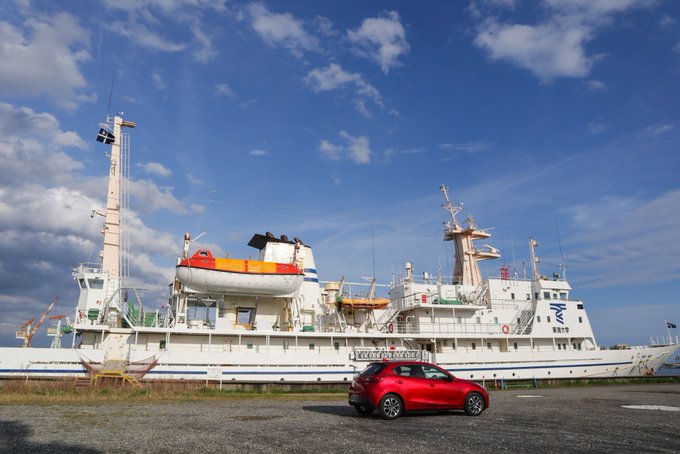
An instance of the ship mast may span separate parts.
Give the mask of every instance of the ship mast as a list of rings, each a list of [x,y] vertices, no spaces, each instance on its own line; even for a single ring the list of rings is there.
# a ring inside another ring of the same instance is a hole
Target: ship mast
[[[453,283],[477,287],[483,282],[477,261],[492,259],[500,257],[499,251],[491,246],[485,245],[486,250],[477,250],[472,241],[490,238],[491,234],[485,229],[478,229],[470,215],[467,219],[465,227],[458,223],[456,216],[462,209],[462,204],[453,206],[450,201],[447,187],[443,185],[439,188],[443,192],[446,203],[442,207],[451,214],[451,221],[445,222],[444,231],[444,241],[454,241],[454,262]]]
[[[134,122],[124,120],[117,114],[113,119],[113,132],[114,140],[111,144],[110,165],[110,171],[108,180],[107,203],[103,233],[104,237],[103,249],[100,254],[102,259],[102,270],[109,278],[107,292],[107,299],[112,298],[109,305],[109,309],[115,312],[119,310],[120,304],[121,268],[121,208],[122,204],[121,193],[123,181],[123,172],[121,156],[121,144],[123,139],[122,128],[132,128],[136,126]]]

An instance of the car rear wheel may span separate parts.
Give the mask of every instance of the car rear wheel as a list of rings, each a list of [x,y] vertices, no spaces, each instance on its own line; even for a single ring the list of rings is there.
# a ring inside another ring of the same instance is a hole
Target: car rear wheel
[[[373,412],[374,408],[372,406],[366,405],[355,405],[354,408],[357,413],[361,415],[369,415]]]
[[[392,420],[396,418],[402,414],[403,410],[403,404],[401,400],[397,395],[393,394],[386,394],[380,401],[379,408],[380,416],[384,419]]]
[[[474,392],[467,395],[465,401],[465,406],[464,408],[467,415],[474,416],[478,416],[484,411],[485,407],[485,403],[484,399],[481,394]]]

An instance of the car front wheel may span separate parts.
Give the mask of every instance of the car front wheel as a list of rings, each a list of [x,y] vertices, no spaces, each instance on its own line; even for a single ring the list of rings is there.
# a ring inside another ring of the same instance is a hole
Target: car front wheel
[[[391,420],[396,418],[402,414],[403,410],[403,404],[401,400],[397,395],[393,394],[387,394],[380,399],[379,410],[380,416],[385,419]]]
[[[364,416],[369,415],[373,412],[374,408],[370,406],[366,405],[355,405],[354,408],[357,413]]]
[[[465,406],[464,408],[467,415],[474,416],[478,416],[484,411],[485,407],[485,402],[483,397],[478,393],[474,392],[467,395],[465,401]]]

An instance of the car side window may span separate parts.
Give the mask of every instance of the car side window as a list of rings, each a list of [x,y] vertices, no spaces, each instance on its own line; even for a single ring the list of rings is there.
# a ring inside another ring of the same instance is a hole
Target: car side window
[[[402,376],[411,377],[424,378],[425,376],[422,369],[420,365],[402,365],[400,366],[396,366],[393,370],[395,374]]]
[[[426,366],[422,366],[423,371],[426,378],[431,379],[448,379],[448,375],[442,371],[434,367],[424,365]]]

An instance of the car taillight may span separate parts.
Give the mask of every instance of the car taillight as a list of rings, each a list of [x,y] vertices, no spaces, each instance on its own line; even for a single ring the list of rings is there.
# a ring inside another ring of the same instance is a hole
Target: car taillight
[[[367,379],[368,384],[369,383],[377,383],[381,382],[384,378],[385,377],[377,376],[372,376]]]

